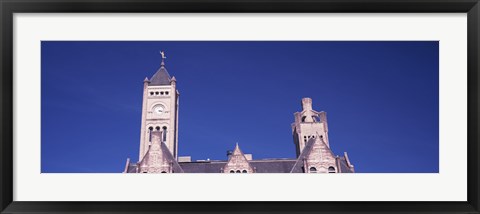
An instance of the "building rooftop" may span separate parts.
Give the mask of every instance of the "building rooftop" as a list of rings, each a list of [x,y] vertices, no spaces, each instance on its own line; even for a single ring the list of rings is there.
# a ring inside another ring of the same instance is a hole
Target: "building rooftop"
[[[170,82],[171,78],[168,72],[163,63],[162,63],[161,67],[160,67],[150,80],[149,86],[150,85],[154,85],[152,86],[159,85],[170,85]]]

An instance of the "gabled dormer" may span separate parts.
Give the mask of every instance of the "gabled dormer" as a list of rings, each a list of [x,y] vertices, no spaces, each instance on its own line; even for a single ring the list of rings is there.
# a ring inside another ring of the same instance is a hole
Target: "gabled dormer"
[[[254,172],[254,168],[252,167],[242,151],[240,149],[238,143],[237,143],[234,150],[233,151],[229,156],[228,162],[227,162],[223,168],[223,172],[226,173],[252,173]]]
[[[148,149],[142,160],[137,164],[138,168],[137,167],[137,172],[142,173],[182,173],[183,171],[165,144],[162,140],[163,135],[162,131],[151,131],[151,139],[152,141],[148,148]]]
[[[299,156],[291,172],[296,173],[337,173],[338,171],[337,161],[335,156],[329,147],[325,143],[321,136],[318,135],[308,140],[306,145]]]

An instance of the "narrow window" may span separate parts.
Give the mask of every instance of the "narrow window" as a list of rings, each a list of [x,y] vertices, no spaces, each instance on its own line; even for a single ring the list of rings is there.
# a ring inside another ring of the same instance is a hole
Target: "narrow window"
[[[310,173],[316,173],[317,171],[315,167],[310,167]]]
[[[152,133],[153,127],[149,127],[149,133],[148,131],[149,137],[149,142],[151,142],[152,137]]]
[[[156,93],[155,91],[155,95],[158,95],[159,94],[158,90]]]
[[[170,93],[167,91],[164,93],[167,95]]]
[[[165,93],[163,91],[159,93],[162,95]]]
[[[163,141],[166,141],[167,135],[167,127],[165,126],[161,129],[163,129],[163,137],[162,135]]]
[[[306,116],[303,116],[301,120],[303,122],[305,122]]]
[[[335,168],[331,166],[331,167],[328,168],[328,173],[336,173]]]

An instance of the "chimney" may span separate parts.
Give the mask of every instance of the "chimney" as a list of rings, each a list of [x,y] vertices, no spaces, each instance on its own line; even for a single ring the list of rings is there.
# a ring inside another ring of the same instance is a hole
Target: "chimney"
[[[312,110],[312,99],[310,98],[302,98],[302,106],[303,110]]]
[[[233,151],[231,150],[227,150],[227,159],[230,159],[230,157],[233,153]]]

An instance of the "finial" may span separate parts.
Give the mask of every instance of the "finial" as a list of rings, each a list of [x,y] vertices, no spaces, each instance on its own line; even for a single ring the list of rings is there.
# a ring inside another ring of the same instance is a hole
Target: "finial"
[[[161,66],[164,66],[165,64],[164,60],[166,59],[165,52],[164,51],[160,51],[160,52],[162,59]]]

